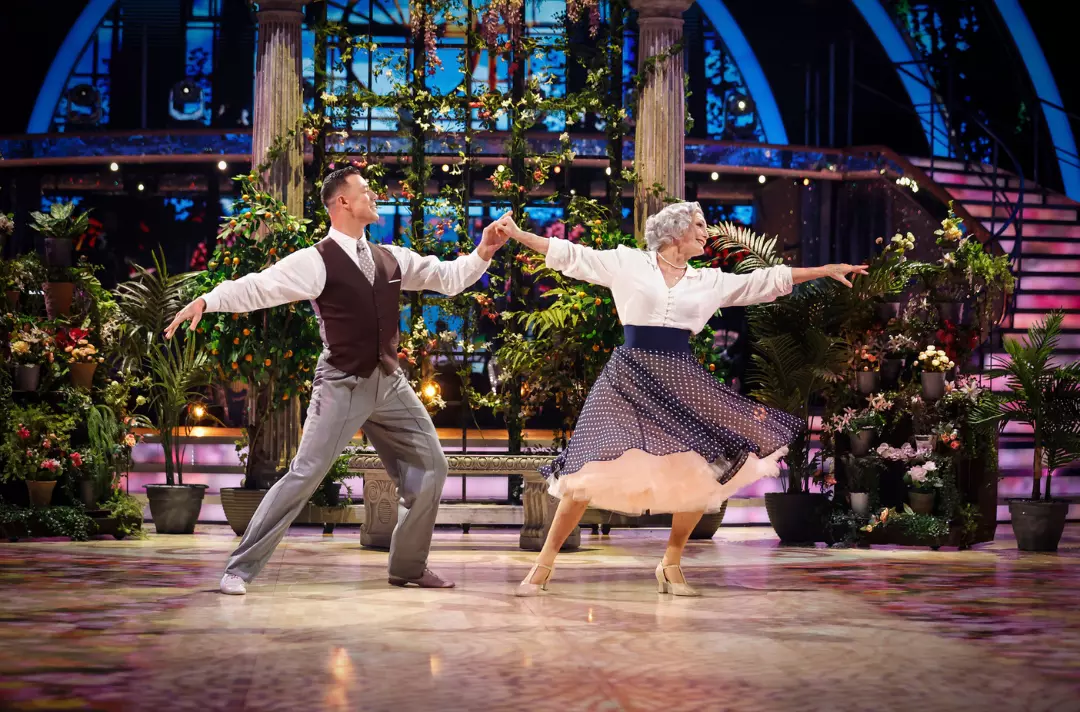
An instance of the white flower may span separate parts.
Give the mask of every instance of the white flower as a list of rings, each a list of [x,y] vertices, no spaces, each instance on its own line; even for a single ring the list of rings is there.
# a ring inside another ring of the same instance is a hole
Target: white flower
[[[941,363],[939,359],[936,358],[931,361],[931,365],[935,367],[938,367]]]
[[[921,352],[918,357],[920,361],[924,361],[928,358],[928,354],[925,352]]]
[[[929,461],[922,466],[923,470],[929,472],[937,470],[936,463],[932,461]]]
[[[929,345],[926,349],[928,353],[934,353],[937,349],[935,345]]]
[[[338,103],[339,97],[335,95],[328,92],[322,92],[321,97],[322,101],[326,104],[331,105]]]
[[[564,143],[569,141],[569,135],[567,132],[563,132],[559,137],[560,142],[564,142]]]

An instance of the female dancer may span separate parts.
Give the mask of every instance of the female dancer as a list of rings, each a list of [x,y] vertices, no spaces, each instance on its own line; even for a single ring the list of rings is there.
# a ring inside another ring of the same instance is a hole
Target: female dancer
[[[750,401],[717,382],[691,355],[689,341],[719,308],[768,302],[791,291],[794,284],[829,276],[850,287],[849,274],[866,274],[866,267],[840,264],[814,268],[773,267],[741,275],[691,267],[687,260],[703,254],[707,238],[705,218],[698,203],[671,204],[646,221],[646,251],[623,247],[600,251],[560,239],[542,237],[520,230],[508,216],[499,220],[510,237],[546,256],[546,265],[568,276],[611,288],[626,340],[615,352],[590,392],[567,448],[542,472],[550,481],[549,492],[561,500],[541,553],[515,594],[531,597],[546,589],[557,553],[589,505],[631,515],[670,512],[674,517],[666,551],[655,572],[659,592],[685,596],[701,595],[685,582],[680,565],[683,548],[703,513],[716,511],[738,490],[763,476],[779,474],[778,462],[804,425],[798,418]]]

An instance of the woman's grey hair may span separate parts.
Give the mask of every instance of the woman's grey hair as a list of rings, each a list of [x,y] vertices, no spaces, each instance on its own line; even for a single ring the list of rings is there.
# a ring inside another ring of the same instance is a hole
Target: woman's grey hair
[[[654,215],[647,219],[645,229],[645,241],[648,250],[656,251],[669,244],[689,229],[693,221],[695,214],[703,212],[699,202],[681,202],[668,205]]]

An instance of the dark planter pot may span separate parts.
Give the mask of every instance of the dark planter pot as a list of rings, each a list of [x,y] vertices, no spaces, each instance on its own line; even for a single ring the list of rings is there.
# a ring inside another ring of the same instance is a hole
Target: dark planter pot
[[[44,286],[44,290],[47,315],[49,319],[54,319],[59,316],[66,316],[70,314],[74,293],[74,283],[62,282],[58,283],[46,282]]]
[[[829,500],[824,494],[800,493],[768,493],[764,496],[770,522],[783,544],[811,544],[821,541],[829,542],[828,524]]]
[[[701,540],[712,539],[718,529],[721,525],[726,512],[727,502],[725,501],[718,512],[704,514],[690,535],[690,539]]]
[[[875,433],[873,429],[868,428],[860,430],[858,433],[849,434],[849,438],[852,454],[857,457],[862,457],[869,454],[871,448],[875,437]]]
[[[933,402],[939,400],[944,396],[945,390],[945,374],[941,372],[924,372],[921,374],[922,394],[924,399]]]
[[[50,506],[52,497],[56,484],[55,480],[49,481],[25,481],[28,489],[30,505],[38,507],[46,507]]]
[[[151,514],[157,533],[164,534],[192,534],[198,519],[207,485],[195,484],[191,485],[147,485],[145,489],[148,496]]]
[[[80,363],[70,363],[70,380],[73,386],[88,389],[92,386],[94,374],[99,364],[95,363]]]
[[[268,490],[237,488],[222,488],[220,492],[222,506],[229,525],[238,536],[243,535],[255,512],[265,496]]]
[[[965,305],[962,301],[948,301],[946,302],[937,302],[935,306],[938,312],[940,318],[944,321],[948,321],[955,325],[960,325],[963,317]]]
[[[898,385],[899,380],[904,367],[904,360],[896,358],[887,358],[882,360],[881,368],[881,372],[882,385],[887,389],[891,389]]]
[[[909,505],[916,514],[928,515],[933,514],[936,493],[923,493],[912,491],[908,491],[908,497]]]
[[[79,481],[79,488],[80,500],[87,509],[93,509],[97,503],[97,483],[92,479],[84,479]]]
[[[15,366],[15,390],[26,392],[36,392],[40,384],[41,368],[40,364],[27,365],[19,364]]]
[[[73,244],[72,238],[51,238],[47,237],[45,240],[45,261],[47,266],[64,268],[72,266]]]
[[[884,322],[888,322],[893,319],[898,318],[900,314],[902,303],[898,302],[887,302],[875,304],[875,313],[878,319]]]
[[[8,309],[13,311],[17,310],[21,296],[21,292],[14,290],[9,290],[5,292],[5,296]]]
[[[1037,552],[1053,552],[1057,550],[1064,529],[1069,503],[1064,501],[1040,501],[1020,499],[1009,500],[1012,527],[1017,540],[1018,550]]]
[[[880,382],[880,374],[876,371],[859,371],[857,374],[857,387],[859,392],[864,395],[872,395],[878,389]]]

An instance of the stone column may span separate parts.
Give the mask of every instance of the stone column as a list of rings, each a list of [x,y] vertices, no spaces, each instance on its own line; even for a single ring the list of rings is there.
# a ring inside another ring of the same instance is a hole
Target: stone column
[[[662,186],[666,196],[682,199],[684,195],[685,93],[684,82],[684,58],[681,52],[657,64],[637,98],[634,162],[639,179],[635,192],[635,234],[640,243],[643,238],[646,218],[663,208],[665,196],[655,197],[650,194],[655,183]],[[647,59],[665,53],[683,37],[682,13],[692,5],[692,0],[630,0],[630,4],[638,13],[639,39],[638,43],[639,71],[643,70]]]
[[[252,163],[254,168],[263,163],[277,139],[295,128],[303,112],[302,87],[302,36],[303,8],[310,0],[260,0],[257,16],[258,41],[252,135]],[[289,142],[264,176],[266,186],[271,194],[285,202],[291,214],[301,216],[303,209],[303,162],[301,137],[298,132]]]
[[[295,129],[304,111],[302,89],[302,39],[303,7],[311,0],[260,0],[257,15],[257,47],[254,106],[252,124],[252,169],[264,163],[273,147],[280,144],[279,139]],[[258,452],[251,453],[263,466],[257,477],[272,481],[278,469],[287,465],[298,445],[301,421],[299,401],[295,400],[290,406],[275,414],[266,425]],[[263,184],[271,195],[283,201],[292,215],[302,217],[304,208],[304,188],[302,140],[298,131],[280,150],[280,154],[263,175]],[[248,396],[249,418],[256,418],[259,409],[268,405],[260,402],[256,391]]]

